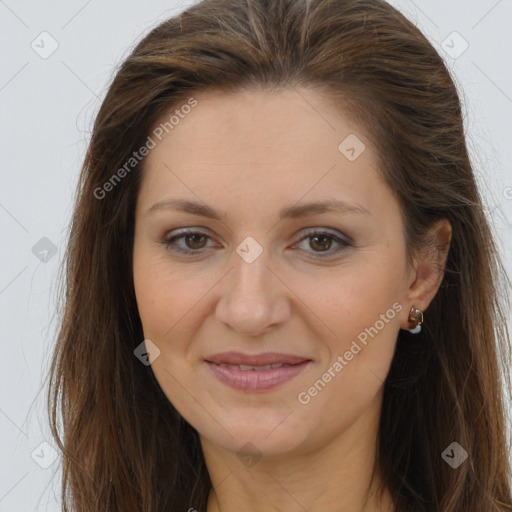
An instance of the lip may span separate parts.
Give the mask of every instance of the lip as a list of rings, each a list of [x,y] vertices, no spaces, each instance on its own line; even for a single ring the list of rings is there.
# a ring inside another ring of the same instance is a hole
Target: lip
[[[205,361],[214,363],[218,365],[223,364],[236,364],[259,366],[282,363],[292,365],[298,364],[310,360],[307,358],[289,354],[271,352],[251,355],[238,352],[225,352],[205,357]]]
[[[312,364],[312,360],[302,357],[288,354],[270,353],[252,355],[235,352],[229,352],[210,356],[204,360],[215,377],[221,382],[234,389],[249,392],[262,392],[271,390],[291,380]],[[221,365],[221,364],[255,366],[265,366],[279,364],[285,365],[277,368],[263,369],[248,369],[244,370]]]

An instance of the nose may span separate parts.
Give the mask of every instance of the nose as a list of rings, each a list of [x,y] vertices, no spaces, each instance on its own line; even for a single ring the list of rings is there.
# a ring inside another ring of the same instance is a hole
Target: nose
[[[221,292],[221,296],[215,309],[216,320],[240,334],[250,336],[257,336],[265,333],[272,328],[286,321],[290,316],[291,308],[286,286],[276,273],[268,266],[267,251],[263,252],[252,264],[245,261],[235,253],[233,259],[235,267],[224,282]]]

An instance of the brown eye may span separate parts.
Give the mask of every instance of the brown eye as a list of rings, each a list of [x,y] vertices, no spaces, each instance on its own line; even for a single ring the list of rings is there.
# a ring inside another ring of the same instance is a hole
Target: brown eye
[[[323,235],[316,235],[311,237],[310,238],[310,246],[314,249],[320,251],[328,251],[332,244],[332,237],[327,236]]]
[[[308,247],[304,248],[309,253],[313,252],[318,258],[325,258],[336,255],[342,251],[352,246],[352,242],[350,238],[341,234],[339,235],[324,231],[312,230],[305,235],[299,242],[299,245],[303,243],[307,240],[309,240]],[[331,250],[334,242],[338,246]]]
[[[184,239],[187,246],[188,247],[192,249],[200,249],[204,247],[205,246],[205,242],[207,238],[205,235],[199,233],[195,233],[193,234],[189,234],[184,236]]]
[[[187,232],[183,232],[174,236],[165,238],[161,242],[167,250],[174,252],[191,255],[198,253],[207,246],[207,241],[211,238],[202,232],[188,231]]]

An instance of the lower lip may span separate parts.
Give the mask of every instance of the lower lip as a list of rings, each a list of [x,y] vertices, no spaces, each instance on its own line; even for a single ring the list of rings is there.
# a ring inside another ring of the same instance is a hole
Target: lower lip
[[[215,376],[223,383],[235,389],[250,392],[267,391],[277,387],[292,379],[310,365],[310,360],[294,365],[265,370],[239,370],[221,366],[211,362],[205,361]]]

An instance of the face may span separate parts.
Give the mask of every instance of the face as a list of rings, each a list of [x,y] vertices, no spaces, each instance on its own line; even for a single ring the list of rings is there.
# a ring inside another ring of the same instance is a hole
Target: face
[[[163,136],[149,152],[137,203],[133,267],[136,298],[145,336],[161,351],[150,366],[168,399],[205,441],[235,453],[251,442],[263,455],[273,456],[317,450],[359,423],[378,417],[384,381],[392,359],[411,276],[407,263],[402,217],[396,199],[379,175],[375,150],[362,129],[338,111],[317,91],[303,89],[278,92],[246,91],[233,94],[206,91],[194,96],[198,104]],[[330,202],[332,209],[307,205]]]

